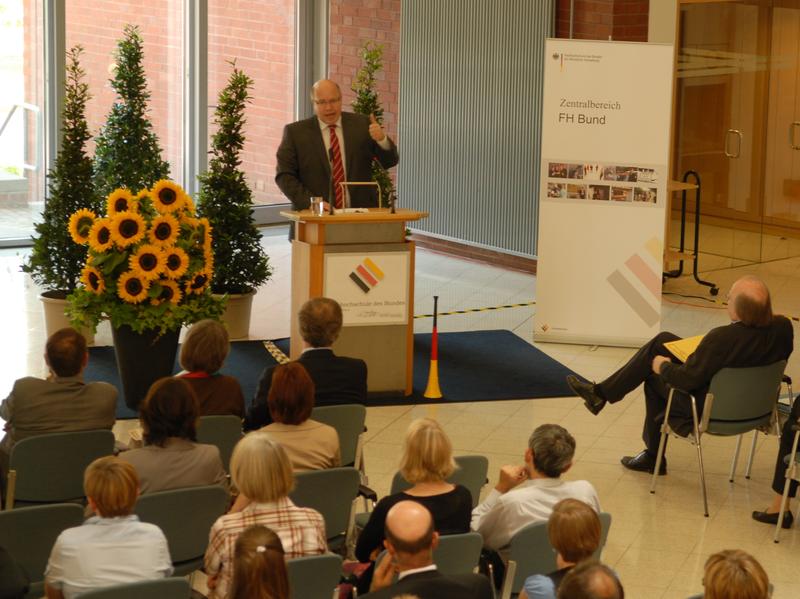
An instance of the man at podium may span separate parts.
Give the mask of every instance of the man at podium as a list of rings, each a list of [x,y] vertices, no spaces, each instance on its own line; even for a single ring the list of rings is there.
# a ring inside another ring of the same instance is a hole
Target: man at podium
[[[314,83],[311,93],[315,116],[286,125],[277,154],[276,184],[297,210],[308,209],[311,197],[324,197],[328,209],[328,202],[333,202],[336,208],[377,206],[377,192],[372,186],[340,186],[340,182],[368,182],[372,180],[371,165],[374,156],[386,169],[395,166],[399,160],[397,148],[374,118],[343,111],[341,90],[335,82],[325,79]]]

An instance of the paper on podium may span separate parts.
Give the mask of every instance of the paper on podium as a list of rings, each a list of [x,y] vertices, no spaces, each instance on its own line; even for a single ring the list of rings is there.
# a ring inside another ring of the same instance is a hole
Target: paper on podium
[[[664,346],[679,360],[684,363],[694,352],[704,337],[704,335],[699,335],[665,343]]]

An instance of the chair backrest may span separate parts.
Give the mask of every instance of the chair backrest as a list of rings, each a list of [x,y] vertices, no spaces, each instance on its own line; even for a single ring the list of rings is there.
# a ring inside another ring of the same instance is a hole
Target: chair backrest
[[[46,502],[56,502],[73,500],[84,497],[83,478],[85,469],[95,459],[112,454],[114,449],[114,434],[109,430],[83,431],[45,434],[23,439],[14,444],[9,457],[9,469],[15,471],[15,479],[13,501]]]
[[[88,599],[150,599],[154,597],[161,599],[188,599],[191,595],[191,586],[185,578],[173,577],[168,578],[130,583],[96,590],[81,594],[80,597]]]
[[[332,554],[296,558],[287,560],[287,565],[290,588],[290,598],[295,599],[331,599],[335,588],[340,580],[342,568],[342,557]]]
[[[357,496],[360,482],[359,472],[354,467],[344,467],[296,473],[296,487],[290,494],[290,498],[296,506],[313,508],[323,516],[325,522],[327,538],[332,539],[346,533],[350,524],[350,519],[354,500]]]
[[[40,597],[43,593],[44,572],[52,548],[58,536],[63,530],[82,525],[84,508],[77,504],[51,504],[42,506],[26,507],[0,512],[0,545],[3,546],[25,572],[32,585],[31,591],[38,590]]]
[[[228,492],[219,485],[206,486],[169,490],[142,495],[138,500],[134,510],[142,522],[148,522],[159,526],[167,539],[171,557],[174,564],[196,559],[204,555],[207,545],[211,526],[226,510],[229,500]]]
[[[360,404],[343,404],[345,405],[322,406],[312,409],[311,419],[328,425],[336,429],[339,437],[342,464],[346,466],[353,465],[359,467],[356,463],[359,439],[363,432],[366,415],[366,407]]]
[[[457,467],[447,481],[453,484],[459,484],[467,488],[472,496],[472,503],[473,509],[479,502],[481,488],[486,482],[488,467],[488,457],[479,455],[454,456]],[[390,494],[396,494],[413,486],[404,479],[399,471],[393,477]]]
[[[514,574],[513,581],[510,581],[512,593],[519,593],[526,578],[534,574],[547,574],[556,570],[556,555],[550,544],[547,529],[547,522],[540,522],[525,526],[516,533],[511,540],[509,552],[509,561],[517,562]],[[601,535],[600,544],[594,555],[595,559],[599,559],[607,539],[612,519],[609,513],[601,512],[599,516],[601,524]]]
[[[218,447],[225,471],[229,472],[230,459],[234,448],[243,435],[242,422],[238,416],[232,415],[212,415],[200,417],[197,429],[197,439],[198,443],[210,444]]]
[[[469,574],[478,564],[483,543],[481,535],[475,531],[461,534],[445,535],[439,537],[439,544],[433,554],[433,559],[439,571],[446,575]]]
[[[703,429],[713,434],[738,434],[769,422],[777,401],[786,361],[779,361],[769,365],[744,368],[724,368],[715,374],[709,386],[709,394],[713,397],[709,414],[703,413]]]

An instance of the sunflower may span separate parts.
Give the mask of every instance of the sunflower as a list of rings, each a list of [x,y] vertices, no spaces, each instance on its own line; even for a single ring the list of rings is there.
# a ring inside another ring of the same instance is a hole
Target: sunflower
[[[204,233],[203,244],[204,249],[211,252],[212,242],[212,236],[211,234],[213,229],[207,217],[203,217],[199,219],[199,221],[203,228]]]
[[[177,211],[184,207],[185,197],[185,193],[180,186],[168,180],[162,179],[156,183],[150,191],[151,196],[154,207],[161,213]]]
[[[68,226],[69,232],[74,242],[81,245],[89,243],[89,232],[96,217],[94,212],[83,207],[71,215]]]
[[[165,261],[164,274],[167,278],[174,279],[180,278],[186,271],[189,265],[189,257],[185,251],[178,247],[173,247],[165,250]]]
[[[151,243],[163,246],[172,245],[176,240],[180,231],[180,226],[176,218],[169,214],[162,214],[152,219],[150,225],[150,229],[148,233]]]
[[[111,237],[115,244],[120,247],[126,247],[138,242],[144,237],[146,228],[145,222],[142,216],[137,213],[128,211],[118,213],[112,217],[110,226],[111,232]]]
[[[129,266],[130,270],[138,275],[143,279],[150,280],[156,279],[163,271],[167,261],[166,256],[162,249],[158,246],[150,244],[142,244],[129,259]]]
[[[151,299],[151,303],[154,305],[158,305],[164,302],[169,302],[176,306],[182,298],[182,293],[179,285],[175,281],[162,279],[157,282],[161,287],[161,291],[157,297]]]
[[[100,271],[94,267],[88,265],[82,270],[81,277],[81,281],[87,289],[98,295],[104,292],[105,288],[105,282]]]
[[[191,293],[198,294],[202,294],[210,284],[211,280],[211,272],[207,268],[194,273],[186,284],[185,291],[187,295]]]
[[[95,220],[89,231],[89,239],[88,241],[90,249],[96,252],[103,252],[112,247],[112,241],[110,223],[110,219],[106,218],[100,218]]]
[[[185,194],[184,197],[184,210],[185,210],[193,214],[195,210],[195,206],[189,194]]]
[[[147,298],[150,282],[149,280],[144,279],[134,272],[129,271],[122,274],[119,278],[117,285],[117,292],[120,298],[129,303],[137,304]]]
[[[125,188],[118,188],[108,195],[106,205],[108,216],[112,216],[121,212],[135,212],[137,207],[137,203],[129,190]]]
[[[134,197],[135,200],[141,200],[141,199],[149,197],[150,193],[150,191],[146,188],[140,190],[139,191]]]
[[[208,249],[204,248],[204,252],[205,270],[210,271],[208,272],[213,272],[214,266],[214,256],[213,252],[209,247]]]

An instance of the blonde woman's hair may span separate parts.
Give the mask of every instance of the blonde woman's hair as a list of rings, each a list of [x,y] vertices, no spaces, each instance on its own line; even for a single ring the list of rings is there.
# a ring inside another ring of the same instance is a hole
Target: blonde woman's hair
[[[568,498],[556,503],[548,521],[548,535],[551,546],[568,562],[577,563],[591,557],[600,545],[601,535],[601,523],[598,515],[592,507],[578,499]]]
[[[704,599],[769,599],[769,583],[767,575],[763,568],[755,558],[741,550],[724,550],[710,556],[706,562],[703,583],[705,588]]]
[[[230,466],[232,482],[239,491],[252,501],[261,503],[272,502],[287,496],[294,487],[294,478],[290,461],[284,449],[266,433],[257,431],[248,434],[237,443],[232,454]]]
[[[400,465],[400,472],[407,481],[413,484],[424,482],[435,482],[444,480],[452,474],[456,467],[452,454],[452,446],[451,441],[437,421],[429,418],[422,418],[413,421],[408,428],[405,439],[403,454]]]
[[[138,498],[139,480],[135,469],[132,464],[113,456],[107,456],[94,460],[86,469],[84,475],[84,491],[87,497],[91,497],[94,502],[101,517],[110,518],[130,515]]]

